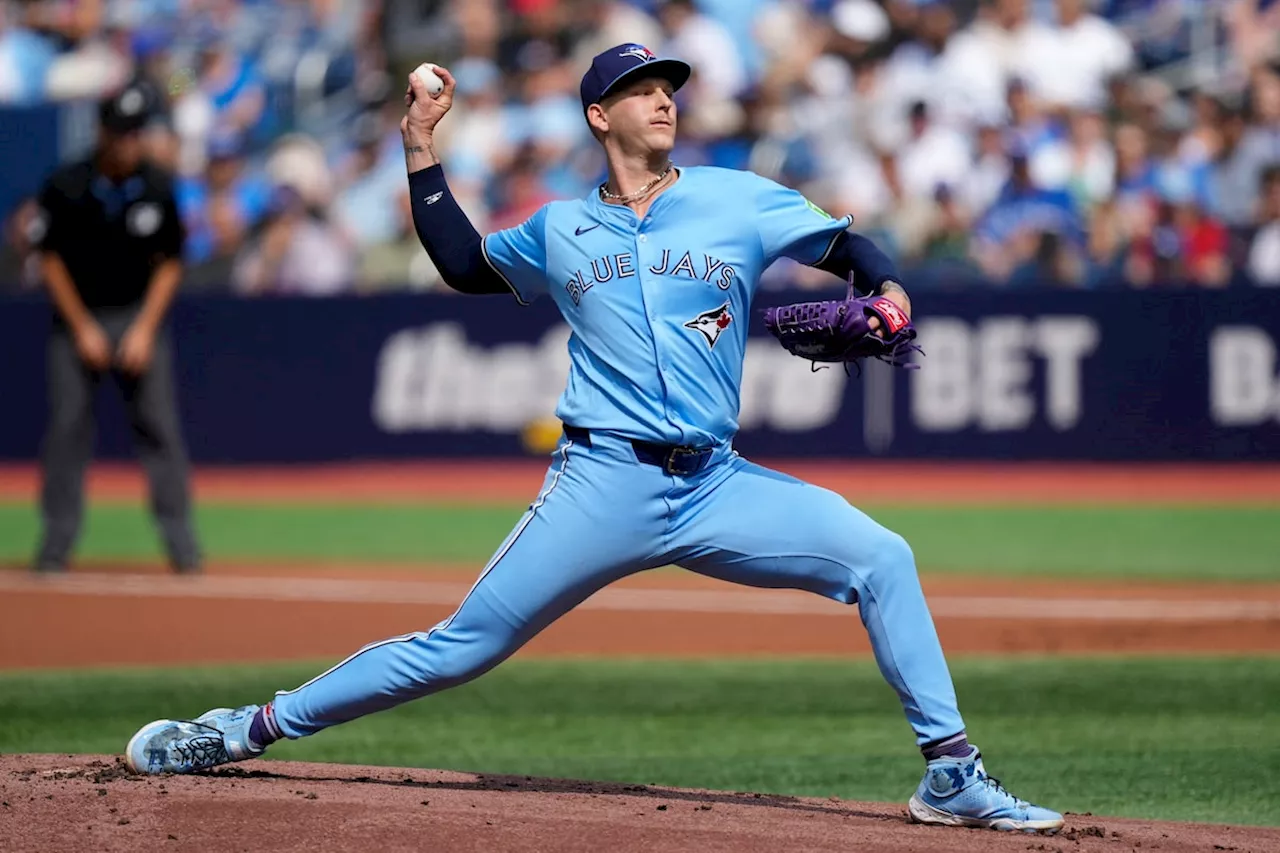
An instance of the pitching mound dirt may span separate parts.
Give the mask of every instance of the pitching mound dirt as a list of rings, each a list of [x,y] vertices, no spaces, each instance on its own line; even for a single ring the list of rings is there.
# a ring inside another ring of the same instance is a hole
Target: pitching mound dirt
[[[130,775],[117,758],[106,756],[29,755],[0,757],[0,833],[5,851],[256,851],[571,851],[621,853],[800,851],[1061,851],[1259,851],[1280,849],[1280,829],[1148,822],[1069,814],[1066,831],[1055,837],[1008,835],[987,831],[922,827],[908,823],[904,806],[763,795],[408,769],[257,761],[194,777],[141,778]]]

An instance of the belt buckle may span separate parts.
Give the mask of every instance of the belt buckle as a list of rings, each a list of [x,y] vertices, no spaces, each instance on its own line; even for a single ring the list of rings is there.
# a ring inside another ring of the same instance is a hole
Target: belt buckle
[[[677,466],[677,461],[683,458],[704,456],[706,451],[695,448],[680,446],[676,446],[671,448],[664,461],[663,468],[668,475],[679,475],[683,476],[696,473],[701,469],[702,465],[695,461],[693,467]]]

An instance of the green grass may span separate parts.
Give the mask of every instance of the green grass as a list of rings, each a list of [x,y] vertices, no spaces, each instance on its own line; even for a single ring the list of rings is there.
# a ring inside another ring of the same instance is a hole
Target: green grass
[[[196,509],[196,527],[211,559],[266,560],[300,560],[330,562],[428,561],[483,562],[521,516],[522,507],[448,508],[437,505],[261,505],[202,503]],[[109,503],[91,506],[87,513],[79,556],[103,559],[155,559],[161,555],[159,539],[145,507]],[[38,520],[35,509],[26,505],[0,504],[0,559],[20,559],[30,554],[37,538]]]
[[[903,802],[923,769],[895,698],[869,661],[797,661],[703,662],[515,660],[471,684],[271,749],[273,758],[427,767]],[[1267,757],[1280,753],[1280,658],[958,660],[952,667],[970,734],[983,748],[989,769],[1021,796],[1079,814],[1280,825],[1280,779]],[[302,666],[0,674],[0,752],[118,752],[137,726],[161,715],[194,715],[212,706],[257,701],[304,681],[327,663]]]
[[[1082,577],[1193,578],[1232,580],[1280,580],[1280,507],[876,506],[865,507],[875,519],[904,535],[912,544],[922,571]],[[204,502],[197,509],[197,525],[209,555],[215,559],[333,562],[484,562],[516,521],[522,506],[450,507],[439,505],[248,505]],[[161,552],[146,509],[132,505],[94,505],[89,512],[79,555],[99,559],[157,559]],[[32,553],[38,529],[37,513],[30,504],[0,503],[0,562],[24,561]]]

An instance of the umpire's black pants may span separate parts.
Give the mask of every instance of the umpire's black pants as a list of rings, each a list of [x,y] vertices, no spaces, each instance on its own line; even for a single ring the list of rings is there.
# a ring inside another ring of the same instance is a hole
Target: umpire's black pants
[[[47,352],[48,420],[42,451],[43,474],[42,503],[44,535],[36,561],[37,570],[63,569],[75,545],[82,524],[84,474],[92,456],[95,437],[94,395],[104,374],[90,369],[78,356],[71,333],[59,324],[51,335]],[[124,398],[136,449],[149,479],[151,506],[173,568],[183,572],[199,569],[200,556],[190,517],[189,467],[177,411],[170,337],[166,328],[157,335],[151,368],[141,376],[133,376],[118,370],[110,371]],[[113,353],[138,312],[136,308],[98,310],[94,315],[111,342]]]

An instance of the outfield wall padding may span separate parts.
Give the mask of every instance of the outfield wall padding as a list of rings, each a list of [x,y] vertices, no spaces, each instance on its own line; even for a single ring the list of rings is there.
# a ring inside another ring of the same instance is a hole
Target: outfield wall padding
[[[1245,288],[1219,292],[1161,291],[987,291],[917,294],[915,309],[925,355],[917,372],[873,363],[858,377],[836,367],[817,371],[781,350],[765,332],[761,315],[767,305],[818,297],[814,292],[762,292],[745,323],[749,331],[737,449],[761,457],[864,457],[940,459],[1135,460],[1280,460],[1280,293]],[[406,294],[364,297],[243,299],[189,296],[180,299],[173,313],[183,425],[191,454],[198,463],[270,463],[430,457],[528,455],[525,426],[551,416],[565,379],[567,328],[548,299],[523,308],[507,298]],[[41,298],[0,301],[0,459],[29,461],[37,456],[45,410],[43,363],[51,309]],[[106,390],[99,401],[99,459],[132,456],[122,406]]]

